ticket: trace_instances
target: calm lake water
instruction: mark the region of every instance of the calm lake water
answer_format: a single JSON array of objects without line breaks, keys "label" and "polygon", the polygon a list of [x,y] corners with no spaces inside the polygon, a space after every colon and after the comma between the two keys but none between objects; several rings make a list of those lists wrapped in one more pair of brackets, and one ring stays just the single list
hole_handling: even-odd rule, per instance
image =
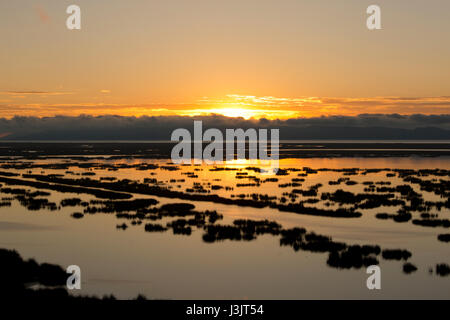
[{"label": "calm lake water", "polygon": [[[291,246],[280,246],[280,238],[269,234],[260,235],[253,241],[237,241],[227,240],[210,243],[204,242],[202,228],[192,228],[192,235],[179,235],[172,232],[146,232],[143,224],[132,225],[130,221],[118,219],[115,214],[85,214],[82,219],[73,219],[72,212],[83,212],[83,206],[63,206],[58,210],[29,210],[2,189],[3,201],[10,201],[11,205],[0,208],[0,248],[16,249],[24,258],[34,258],[38,261],[58,264],[64,267],[74,264],[80,266],[82,273],[82,288],[77,294],[113,294],[120,298],[131,298],[141,293],[149,298],[166,299],[253,299],[416,298],[450,299],[450,277],[440,276],[434,272],[435,264],[450,264],[450,243],[439,241],[436,236],[450,232],[447,227],[425,227],[411,222],[397,223],[390,219],[377,219],[376,213],[396,214],[400,206],[383,206],[370,209],[358,209],[363,215],[358,218],[335,218],[281,211],[270,207],[256,208],[205,201],[184,200],[133,193],[133,198],[150,198],[158,200],[157,207],[167,203],[193,203],[196,211],[215,210],[224,217],[215,224],[232,225],[234,220],[243,219],[275,221],[284,228],[304,227],[308,232],[314,232],[348,244],[378,245],[383,249],[405,249],[413,254],[408,261],[419,269],[411,274],[403,273],[402,266],[406,262],[379,258],[382,277],[382,290],[368,290],[366,286],[366,268],[339,269],[328,266],[326,253],[293,250]],[[228,199],[251,199],[254,193],[266,195],[281,204],[283,197],[294,202],[310,199],[318,199],[316,203],[311,202],[308,206],[329,210],[353,206],[320,199],[322,194],[335,192],[340,189],[356,194],[371,193],[365,189],[370,185],[392,187],[408,184],[427,201],[436,202],[448,200],[433,192],[422,190],[418,184],[406,182],[395,169],[433,169],[450,170],[450,158],[391,157],[387,158],[336,158],[284,159],[279,162],[282,169],[295,169],[276,177],[277,181],[265,180],[274,176],[265,176],[252,169],[260,165],[244,160],[237,160],[221,166],[173,166],[166,160],[123,159],[82,161],[67,159],[52,159],[20,160],[27,168],[16,168],[18,162],[10,159],[1,161],[2,172],[18,173],[17,179],[34,180],[21,174],[29,174],[45,176],[56,174],[72,179],[89,178],[103,181],[128,179],[143,184],[150,184],[189,194],[215,194]],[[51,194],[46,199],[59,205],[64,198],[79,198],[87,202],[97,199],[92,195],[43,190]],[[438,219],[450,219],[450,210],[444,207],[439,210],[434,208],[427,213],[438,214]],[[437,183],[441,180],[449,181],[449,176],[424,175],[419,178]],[[292,190],[308,190],[319,184],[316,196],[303,195]],[[24,189],[37,191],[29,186],[2,185],[3,187]],[[140,164],[154,164],[155,168],[143,170],[138,168]],[[342,168],[359,168],[351,174],[343,173]],[[52,168],[47,164],[67,164],[66,168]],[[338,170],[326,170],[304,174],[309,170],[322,168]],[[421,211],[411,213],[414,219],[420,219]],[[115,228],[123,222],[129,227],[125,230]],[[337,185],[328,182],[344,179]],[[156,221],[163,225],[171,219]],[[384,169],[380,171],[371,171],[366,169]],[[288,199],[296,193],[295,200]]]}]

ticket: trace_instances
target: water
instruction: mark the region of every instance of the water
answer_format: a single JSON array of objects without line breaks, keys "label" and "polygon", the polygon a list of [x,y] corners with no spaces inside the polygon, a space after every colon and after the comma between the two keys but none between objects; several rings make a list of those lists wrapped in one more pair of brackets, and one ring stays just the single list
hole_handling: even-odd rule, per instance
[{"label": "water", "polygon": [[[226,241],[207,243],[202,240],[203,230],[194,228],[190,236],[172,234],[171,230],[163,233],[144,232],[144,224],[136,226],[116,218],[115,214],[87,214],[81,219],[72,219],[71,213],[84,210],[80,207],[64,207],[56,211],[43,210],[29,211],[16,200],[11,201],[11,207],[0,207],[0,247],[15,249],[25,258],[33,257],[40,262],[56,263],[64,267],[73,264],[80,265],[82,273],[82,290],[76,294],[113,294],[120,298],[131,298],[141,293],[150,298],[175,299],[247,299],[420,298],[449,298],[449,277],[441,277],[428,271],[438,263],[449,263],[450,244],[438,241],[436,235],[449,232],[444,227],[428,228],[417,225],[377,219],[375,215],[380,212],[395,213],[398,207],[384,207],[362,210],[361,218],[333,218],[282,212],[274,208],[254,208],[203,201],[181,200],[138,194],[134,194],[133,198],[154,198],[160,202],[157,206],[167,203],[186,202],[194,204],[197,210],[217,210],[224,218],[215,224],[230,225],[235,219],[274,220],[285,228],[301,227],[349,244],[377,244],[383,249],[406,249],[412,253],[411,262],[419,268],[415,273],[405,274],[402,270],[403,262],[379,259],[382,275],[382,291],[371,291],[366,288],[367,273],[364,268],[346,270],[333,268],[327,265],[327,254],[304,251],[295,252],[290,246],[280,246],[279,237],[263,235],[252,241]],[[329,158],[285,159],[280,162],[281,168],[361,168],[357,175],[345,176],[343,172],[321,171],[307,176],[300,186],[282,188],[278,185],[289,183],[303,171],[291,172],[286,176],[277,176],[278,182],[260,182],[258,186],[236,187],[237,183],[247,183],[253,179],[236,179],[236,171],[263,179],[267,178],[246,169],[252,162],[239,160],[224,164],[228,171],[210,171],[214,166],[184,166],[172,171],[163,168],[168,160],[119,159],[86,161],[95,164],[80,168],[81,161],[49,159],[22,160],[38,166],[25,169],[4,168],[11,160],[2,162],[2,171],[22,174],[26,172],[39,175],[62,174],[67,178],[76,179],[83,177],[81,173],[94,172],[95,176],[85,176],[94,179],[106,178],[129,179],[143,184],[145,178],[158,179],[158,185],[184,192],[197,182],[214,194],[228,198],[232,195],[259,193],[277,197],[277,201],[287,192],[297,189],[305,190],[318,183],[323,184],[317,195],[342,189],[358,194],[364,192],[364,181],[391,182],[390,188],[406,183],[397,175],[386,178],[386,171],[361,175],[362,170],[372,168],[401,169],[450,169],[450,159],[445,157],[431,158],[415,157],[389,158]],[[95,200],[91,195],[50,191],[49,201],[59,204],[65,198],[80,198],[85,201]],[[446,201],[432,192],[421,191],[419,185],[410,185],[428,201]],[[355,185],[329,185],[328,181],[345,177],[355,181]],[[125,167],[143,163],[160,165],[157,169],[145,170]],[[69,169],[43,168],[39,165],[68,163]],[[449,219],[449,209],[443,208],[440,212],[433,210],[442,219]],[[210,190],[211,184],[235,188]],[[116,225],[125,222],[130,227],[125,230],[116,229]],[[448,176],[439,177],[429,176],[422,179],[441,179],[450,180]],[[30,187],[2,185],[6,187],[34,190]],[[324,201],[310,206],[324,208]],[[118,167],[118,171],[110,171],[106,165]],[[335,203],[326,208],[334,209],[340,207]],[[418,218],[421,212],[413,212],[413,217]],[[198,177],[188,177],[187,172],[192,173]],[[308,197],[298,196],[297,202]],[[4,198],[13,195],[1,193]],[[167,219],[155,222],[164,224]]]}]

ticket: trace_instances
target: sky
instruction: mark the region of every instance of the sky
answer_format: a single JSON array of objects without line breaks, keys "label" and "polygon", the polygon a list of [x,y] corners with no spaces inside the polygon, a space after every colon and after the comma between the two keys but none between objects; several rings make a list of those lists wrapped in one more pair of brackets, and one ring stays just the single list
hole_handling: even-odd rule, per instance
[{"label": "sky", "polygon": [[[125,116],[188,115],[220,114],[233,117],[281,119],[340,115],[353,116],[363,113],[390,114],[450,114],[450,1],[446,0],[369,0],[167,0],[163,1],[141,0],[34,0],[0,1],[0,117],[11,118],[15,116],[94,115],[112,114]],[[366,26],[367,7],[372,4],[380,5],[382,30],[369,31]],[[65,9],[73,3],[81,7],[81,30],[68,30],[65,23],[68,16]]]}]

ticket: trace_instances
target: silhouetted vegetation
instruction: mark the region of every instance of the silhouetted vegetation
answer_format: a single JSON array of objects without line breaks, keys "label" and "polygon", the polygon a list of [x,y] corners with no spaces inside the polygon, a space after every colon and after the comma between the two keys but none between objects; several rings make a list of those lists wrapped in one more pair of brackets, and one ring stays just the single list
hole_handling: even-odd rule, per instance
[{"label": "silhouetted vegetation", "polygon": [[[2,276],[2,292],[1,296],[3,300],[31,299],[48,300],[59,300],[63,299],[78,300],[84,301],[115,300],[114,295],[106,295],[101,299],[94,296],[70,295],[65,286],[68,278],[70,275],[59,265],[44,263],[39,264],[33,259],[24,260],[15,250],[0,249],[0,273]],[[139,300],[146,299],[144,295],[139,295],[134,299]]]},{"label": "silhouetted vegetation", "polygon": [[450,234],[439,234],[438,236],[438,240],[444,242],[450,242]]},{"label": "silhouetted vegetation", "polygon": [[[259,175],[265,169],[257,167],[235,168],[217,166],[202,173],[203,167],[184,165],[123,162],[101,162],[105,160],[136,159],[140,157],[116,155],[92,157],[63,157],[64,162],[44,163],[11,159],[0,164],[3,170],[21,170],[22,174],[0,170],[0,192],[13,196],[0,200],[0,206],[11,206],[12,201],[17,201],[29,210],[58,210],[65,207],[79,207],[70,215],[76,219],[89,219],[89,215],[100,213],[115,214],[117,219],[122,219],[115,227],[120,230],[142,227],[146,232],[169,232],[175,235],[188,236],[196,232],[202,232],[203,241],[209,243],[221,241],[252,241],[265,234],[279,238],[280,246],[290,247],[295,251],[327,253],[327,266],[341,269],[360,268],[379,263],[380,258],[405,262],[412,256],[408,250],[396,249],[382,249],[376,245],[350,245],[299,227],[286,229],[274,221],[238,219],[230,225],[216,223],[224,218],[215,211],[198,211],[193,204],[184,202],[164,204],[158,207],[158,200],[148,198],[140,199],[135,195],[149,195],[184,201],[199,201],[256,208],[270,208],[285,212],[322,217],[343,218],[358,218],[371,209],[380,208],[392,213],[376,213],[375,218],[400,223],[410,222],[419,227],[450,227],[450,220],[437,218],[444,216],[446,208],[450,208],[450,171],[439,169],[422,170],[379,168],[368,169],[354,168],[281,168],[275,177],[266,178]],[[72,196],[57,203],[50,201],[51,193],[42,190],[92,195],[98,199],[87,201]],[[149,171],[139,178],[130,175],[129,179],[101,176],[122,169]],[[407,275],[416,271],[417,267],[410,263],[403,263],[403,272]],[[447,264],[436,265],[436,274],[447,275]],[[438,241],[450,242],[450,234],[438,234]],[[339,173],[340,177],[333,173],[333,181],[323,177],[326,172]],[[219,178],[222,171],[227,175],[226,179],[205,177],[204,173]],[[35,174],[40,170],[52,170],[52,174]],[[440,198],[428,200],[427,193],[432,193]],[[64,170],[62,174],[55,174],[53,170]],[[271,190],[283,189],[283,194]],[[27,189],[15,188],[10,186],[21,186]],[[230,192],[235,188],[242,188],[235,192]],[[365,190],[360,193],[348,191]],[[380,174],[377,178],[370,174]],[[28,188],[39,189],[34,192]],[[42,160],[47,157],[35,157]]]},{"label": "silhouetted vegetation", "polygon": [[435,271],[437,275],[442,276],[448,276],[450,273],[450,266],[446,264],[437,264],[435,268]]},{"label": "silhouetted vegetation", "polygon": [[450,220],[446,219],[414,219],[412,222],[413,224],[426,227],[440,227],[449,228],[450,226]]},{"label": "silhouetted vegetation", "polygon": [[417,271],[417,267],[410,263],[405,263],[403,266],[403,271],[405,274],[409,274],[414,272]]},{"label": "silhouetted vegetation", "polygon": [[395,249],[389,250],[391,249],[387,249],[382,251],[382,257],[387,260],[407,260],[411,257],[411,253],[410,252],[406,250]]},{"label": "silhouetted vegetation", "polygon": [[[95,196],[99,198],[118,199],[124,199],[131,198],[131,195],[124,193],[102,190],[80,187],[71,185],[59,184],[48,183],[36,181],[24,180],[10,178],[0,177],[0,182],[11,185],[17,185],[28,186],[33,187],[37,189],[47,189],[56,191],[60,192],[81,193],[90,194]],[[58,179],[57,177],[52,179]]]},{"label": "silhouetted vegetation", "polygon": [[394,221],[399,223],[406,222],[410,221],[412,219],[412,215],[409,213],[390,214],[384,213],[378,213],[380,214],[376,214],[376,218],[379,219],[385,220],[387,219],[391,219]]},{"label": "silhouetted vegetation", "polygon": [[155,224],[149,223],[145,225],[145,231],[150,232],[163,232],[167,230],[168,229],[159,224]]}]

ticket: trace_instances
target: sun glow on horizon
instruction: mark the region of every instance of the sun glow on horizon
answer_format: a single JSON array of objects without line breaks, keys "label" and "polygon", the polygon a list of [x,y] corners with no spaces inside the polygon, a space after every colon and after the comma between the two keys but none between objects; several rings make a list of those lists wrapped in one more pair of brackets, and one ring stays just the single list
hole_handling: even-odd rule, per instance
[{"label": "sun glow on horizon", "polygon": [[238,118],[240,117],[246,120],[251,119],[259,119],[263,118],[270,119],[279,119],[293,117],[297,117],[301,115],[298,111],[284,110],[255,109],[244,107],[214,107],[212,108],[193,109],[187,110],[179,110],[178,113],[179,115],[200,116],[215,115],[219,115],[227,117]]},{"label": "sun glow on horizon", "polygon": [[228,117],[241,117],[245,119],[255,118],[259,114],[258,110],[247,109],[245,108],[239,108],[228,107],[224,108],[220,108],[202,109],[190,110],[191,113],[195,115],[210,115],[215,114],[222,115]]},{"label": "sun glow on horizon", "polygon": [[[140,117],[145,116],[181,116],[185,117],[200,116],[220,116],[233,118],[254,119],[283,120],[293,118],[305,118],[327,116],[356,116],[360,114],[385,114],[394,113],[408,115],[420,112],[427,115],[448,114],[450,103],[450,96],[410,97],[312,97],[305,96],[293,97],[258,96],[230,94],[225,96],[213,97],[204,96],[193,101],[177,101],[173,102],[155,101],[146,101],[139,104],[125,103],[115,103],[105,100],[97,101],[75,102],[65,101],[66,97],[73,98],[76,94],[60,94],[60,92],[34,91],[0,91],[0,102],[5,102],[0,107],[0,118],[10,119],[16,116],[41,117],[68,116],[100,116],[107,115]],[[114,93],[110,90],[111,94],[102,93],[108,98]]]}]

